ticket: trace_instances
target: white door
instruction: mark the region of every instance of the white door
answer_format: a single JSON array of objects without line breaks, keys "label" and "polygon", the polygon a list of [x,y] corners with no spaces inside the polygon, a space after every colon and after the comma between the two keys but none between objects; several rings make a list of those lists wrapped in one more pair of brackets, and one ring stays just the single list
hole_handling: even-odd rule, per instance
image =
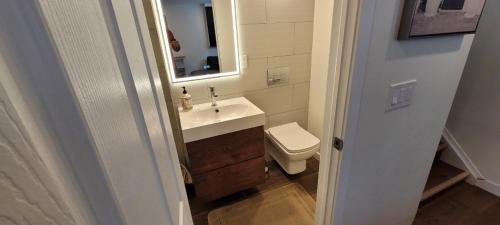
[{"label": "white door", "polygon": [[[20,63],[14,72],[28,83],[36,97],[35,103],[42,107],[61,149],[77,179],[76,183],[80,188],[99,224],[113,225],[128,224],[169,225],[192,224],[186,195],[178,166],[172,162],[177,159],[172,133],[148,31],[141,0],[91,1],[67,0],[61,1],[1,1],[0,6],[2,10],[2,54],[7,48],[12,54],[6,59]],[[13,189],[9,192],[2,192],[0,207],[3,213],[3,204],[8,202],[19,205],[14,200],[4,201],[4,193],[6,198],[27,199],[23,204],[34,203],[25,210],[35,216],[37,212],[42,217],[55,217],[57,221],[44,223],[42,218],[33,224],[72,224],[71,215],[67,213],[64,204],[54,205],[59,202],[56,190],[36,186],[44,182],[28,178],[36,174],[42,175],[46,172],[38,166],[23,173],[21,168],[31,164],[19,162],[21,156],[16,154],[27,150],[21,149],[21,142],[4,148],[2,160],[12,160],[1,164],[9,169],[18,166],[20,170],[10,171],[0,181],[2,188]],[[7,140],[15,139],[14,124],[11,120],[9,125],[2,126],[2,132],[10,132]],[[10,181],[22,181],[32,193],[15,188],[22,184],[14,184]],[[0,217],[0,221],[10,224],[22,221],[17,218],[12,219]],[[38,205],[28,195],[39,194],[36,198],[47,205]],[[5,112],[2,121],[8,122]]]},{"label": "white door", "polygon": [[29,121],[27,117],[33,118],[32,112],[27,111],[21,112],[19,110],[27,109],[25,103],[19,96],[19,89],[15,86],[14,79],[1,54],[0,56],[0,181],[0,224],[4,225],[27,224],[66,224],[71,225],[86,224],[75,216],[68,206],[75,203],[70,202],[58,182],[59,178],[49,169],[55,166],[46,167],[47,149],[42,146],[32,144],[40,144],[33,135],[41,135],[34,124],[26,124],[26,122],[34,122],[34,120]]}]

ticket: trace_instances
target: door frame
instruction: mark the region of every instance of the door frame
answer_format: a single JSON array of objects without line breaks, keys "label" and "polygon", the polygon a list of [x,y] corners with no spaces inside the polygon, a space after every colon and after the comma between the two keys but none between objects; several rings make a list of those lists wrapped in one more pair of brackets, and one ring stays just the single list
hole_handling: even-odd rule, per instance
[{"label": "door frame", "polygon": [[[349,154],[341,153],[332,147],[332,141],[336,136],[344,140],[344,152],[352,149],[359,109],[364,77],[363,69],[366,62],[361,59],[368,54],[358,50],[356,40],[359,34],[359,28],[361,17],[361,10],[362,0],[334,0],[332,9],[331,34],[324,34],[331,36],[329,70],[327,77],[326,99],[324,115],[324,124],[321,148],[321,158],[316,208],[315,225],[331,224],[341,215],[342,195],[346,186],[340,184],[348,176]],[[158,23],[157,6],[155,0],[150,0],[155,13],[157,30],[162,32],[162,25]],[[362,70],[354,71],[357,65]],[[169,65],[166,61],[164,52],[164,64]],[[178,164],[178,160],[172,163]],[[359,75],[354,77],[355,72]],[[359,60],[355,61],[360,55]]]},{"label": "door frame", "polygon": [[[367,1],[357,0],[334,0],[332,12],[332,29],[330,48],[330,60],[328,69],[326,95],[324,112],[322,145],[315,221],[315,225],[334,224],[340,224],[342,220],[342,213],[347,180],[349,174],[350,160],[352,152],[360,107],[364,76],[365,58],[367,54],[363,49],[358,37],[365,34],[366,29],[362,25],[362,6],[366,5]],[[337,149],[332,145],[336,137],[343,141],[342,150]]]},{"label": "door frame", "polygon": [[[334,214],[339,210],[335,207],[342,198],[337,199],[336,192],[341,191],[339,184],[340,180],[340,171],[341,165],[346,168],[349,163],[343,156],[344,155],[333,148],[332,143],[333,137],[338,137],[344,140],[344,149],[352,148],[353,143],[348,141],[354,136],[360,102],[362,85],[363,81],[362,77],[353,80],[354,65],[363,65],[363,63],[354,64],[356,50],[355,46],[358,33],[358,27],[361,16],[360,11],[362,0],[336,0],[333,4],[332,12],[333,16],[332,21],[332,34],[328,34],[331,41],[329,52],[330,52],[329,69],[327,80],[327,88],[324,117],[324,124],[321,151],[321,161],[320,166],[318,190],[315,219],[317,225],[326,224],[333,224],[334,218]],[[158,22],[158,15],[155,15],[157,30],[161,32],[161,22]],[[156,7],[156,0],[151,0],[152,7]],[[359,52],[361,56],[365,53]],[[171,71],[167,69],[167,74]]]},{"label": "door frame", "polygon": [[[337,107],[333,103],[327,103],[331,108],[325,108],[325,115],[329,112],[332,119],[328,120],[328,115],[325,116],[325,129],[333,127],[333,131],[328,131],[324,133],[330,137],[340,137],[343,141],[343,151],[332,151],[335,155],[331,159],[330,173],[328,179],[322,179],[329,184],[319,186],[327,189],[325,197],[326,201],[323,220],[316,225],[327,224],[343,225],[343,215],[346,195],[348,188],[348,181],[350,174],[353,154],[355,149],[355,138],[357,134],[359,114],[361,110],[361,103],[368,59],[368,51],[371,39],[370,39],[373,27],[373,19],[377,1],[347,0],[345,12],[346,18],[344,36],[344,42],[338,42],[343,44],[343,50],[337,55],[343,59],[337,64],[340,68],[339,75],[339,89],[337,103]],[[328,77],[336,77],[331,75]],[[335,108],[337,111],[333,112]]]}]

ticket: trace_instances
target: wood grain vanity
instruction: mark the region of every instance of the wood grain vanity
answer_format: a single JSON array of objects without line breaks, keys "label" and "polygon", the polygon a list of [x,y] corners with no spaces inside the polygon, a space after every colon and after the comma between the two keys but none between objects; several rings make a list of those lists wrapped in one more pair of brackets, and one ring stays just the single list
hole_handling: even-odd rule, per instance
[{"label": "wood grain vanity", "polygon": [[255,186],[264,182],[265,178],[264,137],[264,128],[262,126],[247,129],[186,143],[187,149],[193,181],[197,197],[204,201],[209,201],[223,197]]}]

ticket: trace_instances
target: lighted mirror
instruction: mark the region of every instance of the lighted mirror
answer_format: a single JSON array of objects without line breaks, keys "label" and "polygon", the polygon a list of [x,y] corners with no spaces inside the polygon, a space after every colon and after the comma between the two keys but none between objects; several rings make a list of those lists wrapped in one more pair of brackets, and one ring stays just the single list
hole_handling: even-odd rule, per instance
[{"label": "lighted mirror", "polygon": [[236,75],[240,73],[239,63],[238,40],[235,4],[235,0],[157,0],[159,15],[163,15],[160,22],[161,26],[161,38],[163,42],[165,56],[168,60],[167,65],[173,82],[179,82],[225,76]]}]

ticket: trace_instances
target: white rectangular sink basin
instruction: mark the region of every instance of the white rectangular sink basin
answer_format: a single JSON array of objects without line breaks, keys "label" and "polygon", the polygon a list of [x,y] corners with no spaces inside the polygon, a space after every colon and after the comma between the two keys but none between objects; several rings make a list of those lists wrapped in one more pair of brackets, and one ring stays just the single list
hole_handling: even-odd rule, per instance
[{"label": "white rectangular sink basin", "polygon": [[[228,133],[264,125],[265,123],[265,113],[244,97],[241,97],[218,101],[216,107],[211,106],[211,103],[207,103],[194,105],[192,110],[188,111],[183,111],[181,107],[179,110],[180,120],[185,144],[186,143],[212,137]],[[219,112],[215,112],[217,108]]]}]

